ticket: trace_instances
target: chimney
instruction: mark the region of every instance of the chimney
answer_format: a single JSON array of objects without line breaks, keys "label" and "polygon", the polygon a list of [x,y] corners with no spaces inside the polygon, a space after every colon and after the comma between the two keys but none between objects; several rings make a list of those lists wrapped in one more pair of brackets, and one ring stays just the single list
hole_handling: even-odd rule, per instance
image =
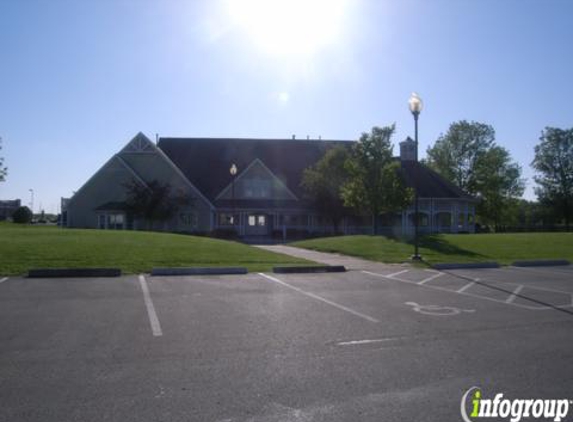
[{"label": "chimney", "polygon": [[293,141],[294,139],[295,141],[296,136],[294,133],[292,136]]},{"label": "chimney", "polygon": [[409,137],[407,137],[404,141],[400,143],[400,157],[401,161],[416,161],[416,142]]}]

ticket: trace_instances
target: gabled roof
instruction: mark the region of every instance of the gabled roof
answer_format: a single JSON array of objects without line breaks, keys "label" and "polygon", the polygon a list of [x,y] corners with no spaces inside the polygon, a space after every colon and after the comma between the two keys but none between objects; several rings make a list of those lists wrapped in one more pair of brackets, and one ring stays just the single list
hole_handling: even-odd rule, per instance
[{"label": "gabled roof", "polygon": [[405,160],[401,162],[402,172],[406,185],[410,187],[416,187],[420,198],[462,199],[467,200],[474,201],[475,199],[450,182],[430,168],[416,161],[411,161]]},{"label": "gabled roof", "polygon": [[235,192],[237,192],[236,188],[240,187],[244,179],[265,179],[269,181],[272,188],[272,197],[276,200],[285,200],[298,201],[298,199],[283,182],[283,181],[276,177],[260,159],[256,158],[249,166],[241,172],[224,188],[222,192],[217,195],[216,200],[235,199],[254,199],[252,198],[242,198],[238,194],[233,198],[232,196],[233,184],[235,188]]},{"label": "gabled roof", "polygon": [[206,197],[213,201],[217,196],[232,180],[229,170],[232,164],[236,164],[240,172],[251,164],[255,159],[259,159],[271,172],[283,182],[290,191],[299,198],[304,196],[300,185],[304,170],[318,161],[325,153],[329,149],[339,145],[350,147],[355,141],[296,140],[290,139],[251,139],[229,138],[161,138],[157,145],[185,175]]}]

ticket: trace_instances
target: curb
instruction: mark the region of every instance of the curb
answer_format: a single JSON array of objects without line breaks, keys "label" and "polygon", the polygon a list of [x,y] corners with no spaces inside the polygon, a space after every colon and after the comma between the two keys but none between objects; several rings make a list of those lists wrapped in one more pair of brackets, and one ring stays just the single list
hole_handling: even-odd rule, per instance
[{"label": "curb", "polygon": [[570,261],[563,259],[558,259],[556,260],[522,260],[514,261],[510,266],[519,267],[523,267],[544,266],[562,266],[571,265]]},{"label": "curb", "polygon": [[153,268],[151,272],[151,276],[167,276],[200,275],[229,275],[246,274],[248,273],[247,268],[243,267],[176,267],[174,268]]},{"label": "curb", "polygon": [[496,262],[490,261],[492,262],[468,263],[452,263],[436,264],[432,265],[432,268],[438,270],[461,269],[466,269],[489,268],[498,268],[501,266]]},{"label": "curb", "polygon": [[325,273],[342,272],[346,272],[346,267],[339,265],[335,265],[333,266],[306,266],[274,267],[273,269],[273,273],[281,273],[285,274],[294,273]]},{"label": "curb", "polygon": [[122,275],[121,269],[117,268],[55,268],[51,269],[30,269],[28,272],[28,278],[67,278],[98,277],[118,277]]}]

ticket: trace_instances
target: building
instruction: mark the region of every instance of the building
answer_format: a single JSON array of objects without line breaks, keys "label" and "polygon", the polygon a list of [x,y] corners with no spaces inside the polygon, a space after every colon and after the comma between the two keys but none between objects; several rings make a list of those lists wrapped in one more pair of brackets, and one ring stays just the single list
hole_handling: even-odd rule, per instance
[{"label": "building", "polygon": [[[62,217],[68,227],[110,229],[139,229],[148,228],[175,232],[206,233],[218,230],[236,230],[240,237],[283,237],[286,233],[309,234],[320,234],[332,231],[332,226],[326,218],[316,213],[305,197],[301,185],[303,171],[318,161],[328,149],[338,146],[351,147],[354,141],[335,141],[283,139],[160,138],[156,145],[140,132],[83,185],[65,204]],[[425,232],[473,232],[474,200],[433,171],[414,160],[415,143],[409,139],[400,144],[401,150],[400,158],[407,185],[419,187],[420,231]],[[171,220],[150,224],[133,218],[126,210],[126,185],[134,180],[145,186],[153,181],[168,184],[176,195],[192,198],[192,203],[181,205]],[[382,217],[381,231],[407,233],[413,230],[413,209],[409,209],[400,214]],[[340,229],[346,234],[372,233],[372,217],[354,216],[345,218]],[[238,169],[234,176],[230,171],[233,165]]]},{"label": "building", "polygon": [[14,200],[0,200],[0,222],[11,218],[13,214],[21,205],[21,199],[16,199]]}]

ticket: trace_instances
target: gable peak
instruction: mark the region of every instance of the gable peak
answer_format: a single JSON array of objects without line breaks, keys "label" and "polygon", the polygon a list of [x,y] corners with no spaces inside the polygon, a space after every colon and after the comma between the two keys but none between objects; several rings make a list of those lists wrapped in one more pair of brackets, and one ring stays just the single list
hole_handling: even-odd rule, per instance
[{"label": "gable peak", "polygon": [[132,152],[138,153],[147,152],[151,152],[155,151],[155,146],[150,139],[145,136],[142,132],[138,132],[128,143],[120,152]]}]

